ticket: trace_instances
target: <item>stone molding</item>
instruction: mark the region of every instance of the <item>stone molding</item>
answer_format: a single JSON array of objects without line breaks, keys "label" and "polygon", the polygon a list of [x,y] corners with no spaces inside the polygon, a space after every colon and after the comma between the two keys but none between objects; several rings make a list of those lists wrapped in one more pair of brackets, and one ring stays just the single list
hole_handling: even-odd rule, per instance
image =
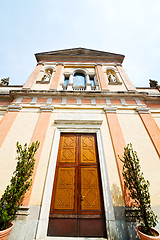
[{"label": "stone molding", "polygon": [[41,106],[40,108],[41,112],[52,112],[54,110],[54,106]]},{"label": "stone molding", "polygon": [[141,107],[137,107],[136,110],[138,113],[149,113],[150,109],[151,108]]},{"label": "stone molding", "polygon": [[85,120],[76,120],[68,119],[70,120],[63,119],[65,120],[61,119],[58,119],[54,121],[55,124],[59,124],[60,125],[64,124],[67,125],[71,124],[76,125],[76,124],[79,125],[91,125],[89,124],[96,125],[100,125],[102,124],[102,120],[87,120],[89,119]]},{"label": "stone molding", "polygon": [[57,65],[55,66],[60,65],[64,66],[64,63],[59,62],[55,64]]},{"label": "stone molding", "polygon": [[116,113],[117,107],[104,107],[103,109],[105,112],[106,113]]},{"label": "stone molding", "polygon": [[22,106],[20,105],[9,105],[8,107],[8,111],[20,111],[22,108]]}]

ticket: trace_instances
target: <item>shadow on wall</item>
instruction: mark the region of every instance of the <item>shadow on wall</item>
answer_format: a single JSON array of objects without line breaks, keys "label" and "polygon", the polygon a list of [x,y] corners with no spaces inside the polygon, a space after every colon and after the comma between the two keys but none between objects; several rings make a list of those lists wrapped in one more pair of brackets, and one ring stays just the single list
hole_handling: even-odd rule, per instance
[{"label": "shadow on wall", "polygon": [[120,189],[116,184],[113,184],[111,190],[112,199],[114,207],[115,206],[124,206],[124,201],[121,190]]},{"label": "shadow on wall", "polygon": [[139,238],[136,231],[136,227],[137,223],[135,222],[128,222],[125,215],[125,205],[123,197],[121,190],[119,186],[115,184],[113,184],[111,190],[111,192],[113,204],[115,218],[117,233],[117,239],[120,240],[138,240]]}]

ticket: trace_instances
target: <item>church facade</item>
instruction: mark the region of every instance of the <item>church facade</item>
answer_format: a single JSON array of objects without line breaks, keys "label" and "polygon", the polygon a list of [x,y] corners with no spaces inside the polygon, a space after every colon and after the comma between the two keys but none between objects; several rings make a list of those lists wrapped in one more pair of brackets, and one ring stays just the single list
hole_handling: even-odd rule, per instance
[{"label": "church facade", "polygon": [[122,156],[126,145],[132,142],[133,148],[137,151],[145,178],[149,180],[152,205],[153,209],[160,220],[160,173],[160,90],[158,84],[153,81],[150,87],[136,88],[129,79],[122,65],[124,59],[123,55],[82,48],[72,48],[63,50],[39,53],[35,54],[37,65],[23,86],[13,86],[4,81],[0,82],[0,160],[1,164],[0,173],[0,195],[2,195],[11,178],[16,165],[16,142],[31,144],[34,140],[40,141],[40,146],[36,155],[36,160],[32,186],[25,196],[23,203],[20,209],[12,231],[9,240],[54,239],[68,239],[72,237],[76,239],[97,239],[101,238],[119,240],[138,239],[135,228],[134,212],[130,200],[126,195],[122,173],[122,163],[117,155]]}]

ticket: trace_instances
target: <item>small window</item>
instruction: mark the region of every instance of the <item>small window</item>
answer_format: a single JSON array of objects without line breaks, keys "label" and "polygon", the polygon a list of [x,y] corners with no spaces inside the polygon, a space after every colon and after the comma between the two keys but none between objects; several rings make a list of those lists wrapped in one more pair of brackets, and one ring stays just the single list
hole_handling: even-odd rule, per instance
[{"label": "small window", "polygon": [[84,74],[82,73],[75,73],[74,76],[74,81],[73,79],[74,86],[80,86],[85,87],[86,82],[86,78]]},{"label": "small window", "polygon": [[92,87],[95,87],[95,84],[94,77],[90,77],[90,82]]},{"label": "small window", "polygon": [[69,76],[65,76],[64,83],[65,88],[69,82]]}]

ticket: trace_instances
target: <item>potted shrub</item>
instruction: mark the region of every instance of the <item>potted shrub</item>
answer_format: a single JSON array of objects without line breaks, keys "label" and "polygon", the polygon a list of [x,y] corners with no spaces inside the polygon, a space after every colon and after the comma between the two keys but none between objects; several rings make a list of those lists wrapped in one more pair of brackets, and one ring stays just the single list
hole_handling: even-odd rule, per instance
[{"label": "potted shrub", "polygon": [[39,146],[39,142],[37,141],[31,145],[29,148],[25,143],[24,148],[17,142],[16,147],[17,145],[17,162],[16,169],[13,173],[13,175],[10,181],[10,184],[7,186],[5,191],[0,200],[0,239],[6,240],[8,237],[13,225],[12,221],[16,218],[16,214],[22,202],[24,196],[26,192],[30,187],[32,182],[31,176],[34,170],[35,159],[34,156]]},{"label": "potted shrub", "polygon": [[129,193],[130,197],[133,199],[133,207],[136,207],[136,217],[138,221],[139,221],[141,225],[137,227],[137,230],[141,240],[146,239],[144,240],[151,239],[160,239],[160,235],[159,234],[153,227],[155,227],[158,221],[157,222],[157,217],[154,213],[151,208],[151,202],[149,190],[149,181],[144,179],[143,172],[142,174],[141,170],[138,157],[136,151],[133,151],[132,144],[128,144],[124,149],[124,156],[120,159],[123,163],[123,174],[125,187],[129,189]]}]

